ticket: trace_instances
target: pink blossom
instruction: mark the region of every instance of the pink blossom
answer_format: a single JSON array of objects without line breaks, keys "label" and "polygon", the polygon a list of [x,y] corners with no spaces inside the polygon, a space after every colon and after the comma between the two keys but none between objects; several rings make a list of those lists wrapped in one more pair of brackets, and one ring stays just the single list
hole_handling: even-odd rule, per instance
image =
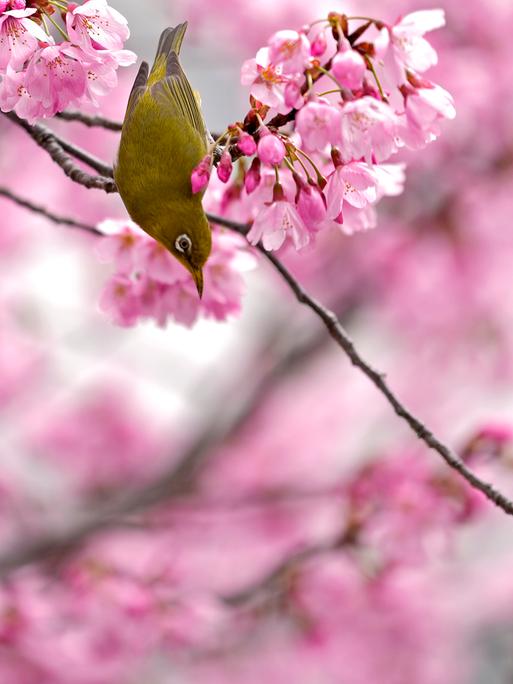
[{"label": "pink blossom", "polygon": [[245,176],[244,183],[245,189],[248,195],[252,193],[257,188],[260,183],[261,179],[261,162],[259,158],[255,156],[249,169]]},{"label": "pink blossom", "polygon": [[192,192],[195,194],[204,191],[208,184],[210,177],[212,165],[212,159],[211,155],[206,155],[197,167],[193,171],[191,177]]},{"label": "pink blossom", "polygon": [[377,196],[376,201],[385,196],[398,196],[403,192],[404,188],[406,173],[406,164],[402,163],[396,164],[377,164],[372,166],[372,172],[377,182]]},{"label": "pink blossom", "polygon": [[421,147],[437,138],[440,133],[440,122],[446,119],[454,119],[456,115],[453,98],[445,89],[437,85],[430,84],[430,87],[415,88],[408,92],[405,99],[405,110],[407,122],[407,131],[404,137],[404,142],[414,148]]},{"label": "pink blossom", "polygon": [[5,70],[9,64],[15,70],[20,69],[38,48],[38,40],[48,44],[52,40],[36,22],[28,18],[38,11],[34,8],[28,9],[14,9],[3,13],[0,17],[0,69]]},{"label": "pink blossom", "polygon": [[66,23],[69,37],[72,42],[81,47],[87,52],[93,52],[99,49],[110,50],[121,50],[130,34],[126,19],[116,10],[108,5],[106,0],[88,0],[82,5],[70,4],[68,13],[66,15]]},{"label": "pink blossom", "polygon": [[269,48],[261,48],[258,52],[255,59],[251,59],[244,62],[241,71],[241,85],[251,85],[250,91],[254,98],[266,105],[277,110],[280,113],[285,114],[289,112],[291,108],[285,104],[285,88],[290,79],[283,74],[281,65],[276,66],[272,64],[270,59]]},{"label": "pink blossom", "polygon": [[257,147],[254,138],[246,133],[242,133],[237,143],[237,147],[243,154],[247,156],[251,156],[256,153]]},{"label": "pink blossom", "polygon": [[445,26],[445,17],[443,9],[432,9],[413,12],[405,16],[393,25],[390,30],[391,42],[393,53],[393,58],[396,64],[398,84],[405,81],[405,69],[423,73],[437,63],[437,53],[427,40],[423,37],[425,33]]},{"label": "pink blossom", "polygon": [[327,49],[328,44],[326,37],[326,33],[324,30],[319,32],[311,44],[311,55],[316,58],[323,56]]},{"label": "pink blossom", "polygon": [[340,129],[342,118],[342,113],[340,107],[320,101],[310,101],[298,113],[296,119],[296,126],[301,138],[303,144],[307,150],[316,150],[323,151],[327,145],[335,145],[339,143],[340,139]]},{"label": "pink blossom", "polygon": [[284,74],[289,74],[302,73],[310,57],[310,44],[307,37],[302,33],[291,30],[282,30],[272,35],[268,42],[270,61],[275,65],[281,65]]},{"label": "pink blossom", "polygon": [[100,309],[116,324],[125,327],[133,326],[137,321],[140,315],[141,311],[136,292],[136,285],[134,281],[126,275],[120,274],[115,274],[107,283],[102,292],[99,303]]},{"label": "pink blossom", "polygon": [[287,239],[291,240],[296,250],[300,250],[310,242],[310,233],[294,205],[285,198],[282,188],[279,186],[275,188],[273,201],[262,208],[257,215],[247,236],[248,241],[252,244],[258,244],[261,240],[265,249],[271,251],[279,249]]},{"label": "pink blossom", "polygon": [[30,96],[25,86],[26,76],[26,71],[15,72],[9,64],[6,71],[2,76],[0,83],[0,109],[4,112],[8,112],[14,110],[20,117],[25,118],[31,123],[35,121],[39,115],[39,103]]},{"label": "pink blossom", "polygon": [[262,163],[272,166],[279,165],[283,160],[286,154],[286,149],[284,143],[276,136],[272,134],[262,135],[257,147],[257,154]]},{"label": "pink blossom", "polygon": [[327,207],[327,216],[331,219],[336,219],[343,214],[344,204],[346,203],[357,209],[361,209],[376,200],[377,192],[377,178],[367,164],[360,162],[351,162],[351,163],[337,167],[334,172],[330,175],[326,189]]},{"label": "pink blossom", "polygon": [[227,232],[214,234],[214,249],[205,269],[205,281],[204,296],[201,303],[204,315],[220,321],[225,320],[228,316],[238,314],[241,309],[242,298],[246,290],[243,275],[247,272],[254,269],[256,265],[256,261],[254,257],[246,248],[245,242],[241,237]]},{"label": "pink blossom", "polygon": [[384,161],[397,151],[396,131],[399,121],[397,116],[389,105],[369,96],[365,96],[360,99],[348,102],[344,106],[342,112],[342,157],[348,161],[355,159],[365,158],[368,163],[375,161],[380,162]]},{"label": "pink blossom", "polygon": [[320,228],[322,223],[326,220],[327,214],[326,199],[321,189],[314,182],[307,183],[299,178],[295,180],[298,185],[297,209],[299,214],[310,231],[314,232]]},{"label": "pink blossom", "polygon": [[343,86],[352,90],[357,90],[361,88],[363,83],[363,79],[366,69],[365,61],[359,53],[350,48],[337,53],[333,59],[331,71],[339,83]]},{"label": "pink blossom", "polygon": [[150,279],[166,284],[174,284],[180,280],[184,280],[184,271],[182,267],[163,245],[154,240],[147,238],[137,243],[136,250],[135,260],[133,265],[135,270],[141,271]]},{"label": "pink blossom", "polygon": [[135,61],[136,55],[130,51],[126,50],[113,51],[101,50],[97,50],[94,54],[86,53],[79,47],[71,46],[66,49],[67,55],[76,59],[84,67],[86,74],[86,89],[82,99],[86,103],[91,103],[98,107],[100,98],[105,96],[112,90],[116,88],[118,83],[117,70],[119,66],[128,66]]},{"label": "pink blossom", "polygon": [[231,176],[233,170],[233,166],[230,152],[226,148],[221,157],[221,159],[217,168],[217,173],[220,180],[224,183],[228,182]]},{"label": "pink blossom", "polygon": [[158,437],[149,417],[145,417],[140,407],[134,404],[130,393],[99,387],[71,405],[63,405],[47,412],[40,424],[35,427],[31,441],[34,447],[67,471],[78,488],[89,491],[130,482],[138,482],[154,472],[162,454],[163,443]]},{"label": "pink blossom", "polygon": [[345,203],[343,211],[336,220],[337,228],[344,234],[350,236],[354,234],[374,229],[377,225],[378,221],[377,213],[374,205],[368,204],[362,208],[358,208],[348,203]]},{"label": "pink blossom", "polygon": [[133,269],[137,262],[137,249],[140,244],[145,238],[144,234],[132,221],[117,221],[107,220],[102,222],[98,225],[98,229],[105,234],[96,244],[96,254],[100,262],[105,263],[114,262],[117,272],[121,274],[129,274]]},{"label": "pink blossom", "polygon": [[212,252],[204,268],[205,288],[203,300],[199,300],[195,286],[187,271],[178,263],[162,245],[147,236],[129,222],[108,221],[100,224],[100,229],[115,233],[100,241],[97,253],[103,261],[114,261],[117,271],[107,284],[101,296],[100,307],[117,325],[132,326],[145,317],[153,320],[163,328],[170,318],[188,327],[192,326],[200,316],[224,320],[230,315],[239,311],[244,290],[243,274],[254,266],[254,259],[246,254],[246,242],[239,236],[214,232]]},{"label": "pink blossom", "polygon": [[285,106],[292,108],[299,109],[303,106],[304,102],[304,98],[300,84],[295,81],[291,81],[286,85],[285,92]]},{"label": "pink blossom", "polygon": [[86,90],[87,76],[83,65],[68,54],[69,42],[42,48],[33,55],[26,72],[25,88],[30,96],[39,103],[39,116],[51,116],[64,109],[71,102],[83,96]]}]

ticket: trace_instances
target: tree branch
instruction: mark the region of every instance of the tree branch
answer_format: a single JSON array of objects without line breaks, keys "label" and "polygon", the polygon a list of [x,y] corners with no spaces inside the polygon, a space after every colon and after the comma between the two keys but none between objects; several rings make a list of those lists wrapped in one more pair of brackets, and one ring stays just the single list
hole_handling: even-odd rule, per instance
[{"label": "tree branch", "polygon": [[103,233],[95,227],[76,220],[72,218],[60,216],[51,212],[45,208],[30,201],[22,198],[15,194],[6,187],[0,186],[0,195],[12,201],[18,205],[33,212],[41,215],[56,224],[65,225],[87,231],[98,236],[103,236]]},{"label": "tree branch", "polygon": [[[389,387],[385,379],[385,375],[374,368],[357,351],[352,340],[340,323],[336,315],[307,293],[286,268],[279,259],[259,245],[258,249],[281,275],[299,302],[310,309],[323,323],[333,339],[349,358],[352,364],[361,370],[383,395],[398,416],[404,420],[420,440],[440,455],[447,465],[456,471],[473,487],[481,492],[493,503],[509,515],[513,515],[513,502],[500,492],[491,484],[481,479],[470,470],[454,451],[444,444],[427,426],[405,407]],[[243,235],[248,232],[249,226],[214,215],[207,214],[208,219],[215,224],[227,227]],[[87,186],[99,188],[109,192],[116,192],[115,183],[105,178],[87,177],[95,183]],[[82,173],[67,156],[65,173],[76,182],[86,185],[76,172]],[[40,135],[33,132],[37,129],[20,119],[17,122],[38,142]],[[54,161],[59,162],[45,146]]]},{"label": "tree branch", "polygon": [[89,127],[99,127],[111,131],[118,132],[122,130],[122,123],[114,121],[104,117],[96,115],[88,115],[78,111],[67,111],[56,114],[56,117],[66,121],[74,121],[79,122]]},{"label": "tree branch", "polygon": [[[31,125],[13,112],[4,114],[8,119],[25,130],[39,146],[46,150],[54,162],[60,166],[64,172],[71,180],[88,188],[101,189],[108,193],[116,193],[117,189],[112,177],[112,168],[80,148],[60,139],[46,127],[40,124]],[[78,159],[97,171],[101,176],[93,176],[80,169],[75,163],[70,155]]]}]

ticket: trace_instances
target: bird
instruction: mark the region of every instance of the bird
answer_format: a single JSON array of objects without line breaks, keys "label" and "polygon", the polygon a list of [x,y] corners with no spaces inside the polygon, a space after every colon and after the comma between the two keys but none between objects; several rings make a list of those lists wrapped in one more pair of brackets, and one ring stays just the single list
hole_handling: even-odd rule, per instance
[{"label": "bird", "polygon": [[210,137],[200,109],[199,97],[193,90],[179,62],[179,54],[187,28],[187,21],[175,27],[169,27],[162,32],[153,66],[150,72],[148,62],[142,62],[130,94],[123,123],[118,154],[114,167],[114,179],[124,204],[130,216],[137,225],[166,248],[192,274],[200,299],[203,294],[204,280],[203,269],[211,251],[212,239],[210,226],[202,206],[202,193],[192,194],[191,173],[208,153]]}]

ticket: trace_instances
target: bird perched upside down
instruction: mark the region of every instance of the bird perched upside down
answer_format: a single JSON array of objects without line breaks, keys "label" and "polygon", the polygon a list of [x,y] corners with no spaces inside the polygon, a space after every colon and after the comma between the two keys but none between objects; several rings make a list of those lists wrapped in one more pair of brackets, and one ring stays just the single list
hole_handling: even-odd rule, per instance
[{"label": "bird perched upside down", "polygon": [[142,229],[168,249],[171,253],[192,275],[201,298],[203,290],[203,267],[211,251],[211,230],[201,203],[201,194],[192,194],[191,173],[207,153],[209,137],[196,97],[180,65],[178,57],[188,23],[184,23],[176,27],[166,29],[161,36],[154,64],[150,73],[148,63],[142,62],[131,92],[123,125],[117,162],[114,169],[114,177],[122,199],[131,217]]}]

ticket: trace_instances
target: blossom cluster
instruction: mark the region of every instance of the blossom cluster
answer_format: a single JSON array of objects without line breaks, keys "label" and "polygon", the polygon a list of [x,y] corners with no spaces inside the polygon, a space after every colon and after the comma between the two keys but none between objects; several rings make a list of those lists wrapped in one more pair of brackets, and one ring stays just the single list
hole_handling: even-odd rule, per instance
[{"label": "blossom cluster", "polygon": [[224,321],[228,316],[239,312],[245,285],[241,274],[255,266],[254,257],[247,251],[243,237],[225,232],[214,232],[212,253],[204,269],[205,289],[204,297],[200,300],[190,275],[171,255],[164,246],[151,238],[132,222],[106,220],[98,228],[106,235],[98,242],[97,253],[100,261],[115,263],[115,272],[106,285],[100,298],[100,308],[109,315],[116,324],[123,326],[133,326],[140,320],[146,318],[155,319],[160,326],[165,326],[169,318],[188,327],[193,325],[200,315]]},{"label": "blossom cluster", "polygon": [[334,226],[347,233],[373,228],[376,223],[375,205],[383,196],[401,194],[404,178],[404,164],[392,164],[388,160],[402,148],[419,149],[437,138],[442,120],[455,118],[455,109],[451,95],[440,86],[426,79],[423,74],[437,62],[437,54],[425,37],[426,33],[444,25],[444,10],[415,11],[390,25],[375,19],[352,18],[332,12],[327,18],[304,27],[300,31],[282,30],[274,34],[256,56],[243,64],[241,82],[250,88],[251,109],[243,122],[233,124],[217,139],[210,153],[192,173],[192,192],[203,192],[212,178],[212,167],[217,165],[217,179],[214,185],[230,183],[225,191],[217,194],[219,199],[217,210],[253,224],[248,237],[254,245],[260,241],[267,250],[275,250],[290,244],[298,251],[313,242],[318,232]]},{"label": "blossom cluster", "polygon": [[[41,117],[51,117],[70,105],[79,106],[87,104],[98,105],[99,98],[117,86],[117,67],[131,65],[137,57],[134,53],[122,48],[129,35],[127,21],[119,12],[108,5],[106,0],[88,0],[82,4],[42,0],[0,0],[0,109],[5,112],[14,111],[31,123]],[[51,28],[62,40],[57,43],[51,33]],[[60,17],[62,25],[56,20]]]}]

